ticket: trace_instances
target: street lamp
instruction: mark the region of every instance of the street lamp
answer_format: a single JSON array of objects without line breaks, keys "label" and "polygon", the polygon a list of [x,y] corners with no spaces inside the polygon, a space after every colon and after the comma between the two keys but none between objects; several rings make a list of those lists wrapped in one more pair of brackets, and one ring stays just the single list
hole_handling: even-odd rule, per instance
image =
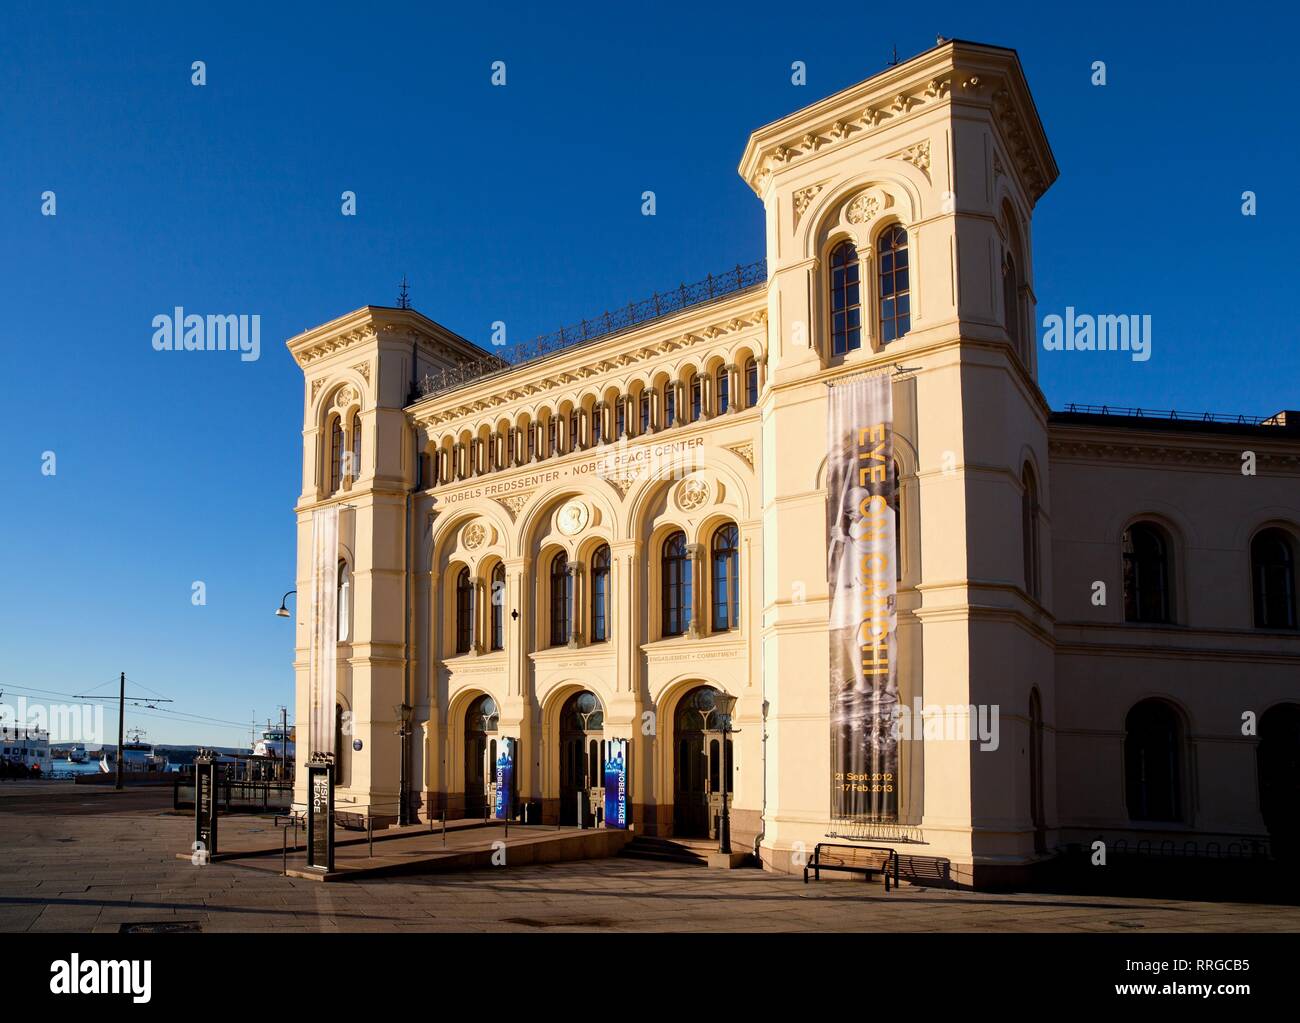
[{"label": "street lamp", "polygon": [[296,589],[287,592],[282,599],[281,606],[273,613],[278,617],[287,618],[291,617],[291,613],[287,608],[286,603],[288,595],[296,595]]},{"label": "street lamp", "polygon": [[721,751],[722,771],[721,795],[722,799],[721,814],[719,829],[719,853],[731,855],[728,794],[731,780],[731,768],[728,737],[731,731],[731,716],[737,701],[736,697],[715,690],[714,701],[714,713],[717,717],[722,733],[722,747]]},{"label": "street lamp", "polygon": [[407,770],[409,736],[411,732],[411,721],[413,708],[409,704],[403,703],[392,707],[399,724],[400,751],[399,778],[399,809],[398,824],[403,826],[411,822],[410,818]]}]

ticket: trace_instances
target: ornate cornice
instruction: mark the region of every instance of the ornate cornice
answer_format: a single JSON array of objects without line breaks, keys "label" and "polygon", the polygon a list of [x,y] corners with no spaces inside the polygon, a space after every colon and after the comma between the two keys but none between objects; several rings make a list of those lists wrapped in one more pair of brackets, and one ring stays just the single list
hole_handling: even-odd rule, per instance
[{"label": "ornate cornice", "polygon": [[[942,101],[989,107],[1002,130],[1032,201],[1036,200],[1057,176],[1057,169],[1014,51],[952,40],[753,132],[741,161],[739,173],[759,196],[763,198],[774,175],[798,164],[805,158],[888,129],[897,134],[901,122]],[[907,160],[929,175],[928,143],[915,143],[887,157]],[[796,221],[802,214],[797,205],[808,200],[796,198]]]},{"label": "ornate cornice", "polygon": [[1255,451],[1257,470],[1285,474],[1300,471],[1300,452],[1283,452],[1263,450],[1249,438],[1242,438],[1240,443],[1229,446],[1178,445],[1125,438],[1104,439],[1098,438],[1064,438],[1054,437],[1049,439],[1049,456],[1062,460],[1105,461],[1154,465],[1178,465],[1217,468],[1240,472],[1243,450]]},{"label": "ornate cornice", "polygon": [[[492,391],[449,406],[413,413],[416,426],[433,427],[582,383],[589,379],[611,374],[632,365],[657,359],[674,352],[709,343],[717,338],[766,325],[768,311],[763,307],[749,312],[735,314],[702,328],[667,337],[620,352],[612,351],[600,356],[590,348],[580,353],[591,361],[585,364],[552,371],[550,375],[521,380],[510,374],[494,378],[490,384]],[[538,371],[532,367],[520,367],[519,376]]]},{"label": "ornate cornice", "polygon": [[[305,369],[338,352],[377,341],[394,340],[415,344],[450,366],[474,359],[492,359],[492,355],[471,342],[413,310],[366,306],[289,339],[286,344],[298,365]],[[369,382],[370,364],[368,360],[352,366]]]}]

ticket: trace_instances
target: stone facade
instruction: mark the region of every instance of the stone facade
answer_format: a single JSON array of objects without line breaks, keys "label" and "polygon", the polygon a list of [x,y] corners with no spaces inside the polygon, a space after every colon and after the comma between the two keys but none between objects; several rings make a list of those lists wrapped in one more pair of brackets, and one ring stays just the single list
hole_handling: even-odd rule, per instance
[{"label": "stone facade", "polygon": [[[767,225],[766,280],[511,366],[412,310],[365,307],[287,342],[304,373],[303,479],[298,508],[299,594],[310,593],[312,509],[339,502],[347,608],[336,701],[361,749],[340,743],[340,802],[395,807],[403,790],[420,814],[482,812],[484,742],[519,740],[518,793],[550,822],[565,820],[584,770],[573,753],[610,738],[630,738],[634,825],[654,835],[707,832],[721,775],[732,774],[733,843],[786,870],[829,830],[829,761],[825,474],[828,383],[864,371],[893,370],[901,562],[897,596],[901,701],[906,707],[987,708],[999,721],[997,745],[920,734],[902,743],[899,828],[876,839],[945,863],[956,881],[980,883],[1025,870],[1067,844],[1094,840],[1267,843],[1255,735],[1242,733],[1243,716],[1300,703],[1300,637],[1293,628],[1257,628],[1252,612],[1252,544],[1262,528],[1300,536],[1299,419],[1238,427],[1051,412],[1037,384],[1032,212],[1058,171],[1014,52],[951,41],[754,132],[739,169],[761,201]],[[1151,749],[1127,741],[1134,706],[1157,699],[1178,717],[1171,759],[1179,820],[1154,820],[1133,806],[1126,765]],[[1150,521],[1165,532],[1172,594],[1166,622],[1126,622],[1124,547],[1135,524]],[[709,753],[709,721],[688,731],[688,703],[703,686],[736,697],[731,765]],[[847,254],[860,290],[855,342],[838,351],[833,276]],[[906,321],[879,290],[901,240],[908,257]],[[297,624],[298,719],[307,721],[307,602]],[[601,717],[577,719],[575,696],[595,695]],[[337,453],[357,448],[360,470],[338,472]],[[1244,450],[1256,452],[1256,473],[1242,474]],[[420,393],[449,370],[458,383]],[[690,570],[689,599],[671,580]],[[479,725],[486,695],[495,717]]]}]

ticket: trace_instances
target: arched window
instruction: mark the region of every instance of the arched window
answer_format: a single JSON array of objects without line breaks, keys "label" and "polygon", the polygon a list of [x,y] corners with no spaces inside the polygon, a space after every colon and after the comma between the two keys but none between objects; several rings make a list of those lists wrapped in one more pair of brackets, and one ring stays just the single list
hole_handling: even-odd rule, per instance
[{"label": "arched window", "polygon": [[701,418],[703,411],[703,375],[696,373],[692,378],[690,388],[690,423],[698,422]]},{"label": "arched window", "polygon": [[842,355],[861,347],[861,304],[860,265],[856,248],[850,241],[842,241],[833,248],[830,255],[830,296],[832,355]]},{"label": "arched window", "polygon": [[1282,529],[1270,528],[1258,532],[1251,544],[1251,555],[1254,601],[1254,623],[1259,628],[1292,629],[1297,627],[1295,573],[1295,553],[1290,537]]},{"label": "arched window", "polygon": [[550,642],[552,646],[560,646],[568,643],[570,635],[570,605],[572,594],[572,584],[566,555],[562,550],[551,560],[550,575]]},{"label": "arched window", "polygon": [[580,423],[578,410],[574,409],[569,413],[568,424],[567,451],[572,452],[578,450],[580,446]]},{"label": "arched window", "polygon": [[456,585],[456,653],[461,654],[470,652],[473,641],[473,583],[468,567],[463,567],[458,574]]},{"label": "arched window", "polygon": [[491,576],[491,595],[490,600],[491,630],[491,650],[495,651],[504,650],[504,631],[503,627],[505,595],[506,589],[505,571],[503,563],[499,562],[494,566]]},{"label": "arched window", "polygon": [[716,398],[716,410],[719,415],[728,411],[730,403],[730,395],[729,391],[730,375],[726,365],[718,367],[715,374]]},{"label": "arched window", "polygon": [[666,637],[683,635],[689,630],[691,619],[691,579],[692,569],[684,532],[678,531],[667,537],[662,548],[661,567],[662,591],[662,634]]},{"label": "arched window", "polygon": [[667,428],[676,425],[676,384],[670,380],[664,387],[664,423]]},{"label": "arched window", "polygon": [[651,395],[649,390],[643,390],[640,395],[639,400],[639,434],[645,434],[650,431],[651,423]]},{"label": "arched window", "polygon": [[737,627],[739,623],[739,554],[738,527],[729,522],[714,533],[711,546],[712,614],[712,631],[721,632]]},{"label": "arched window", "polygon": [[1018,355],[1023,356],[1020,304],[1020,283],[1017,265],[1014,257],[1009,250],[1006,255],[1003,270],[1004,325],[1009,339]]},{"label": "arched window", "polygon": [[888,343],[907,334],[910,329],[910,293],[907,231],[896,223],[885,228],[878,237],[877,246],[879,261],[879,315],[882,343]]},{"label": "arched window", "polygon": [[1123,559],[1123,579],[1125,618],[1128,622],[1165,623],[1171,621],[1171,604],[1169,586],[1169,543],[1163,530],[1152,522],[1140,522],[1132,525],[1125,532],[1122,539]]},{"label": "arched window", "polygon": [[354,481],[360,478],[362,467],[362,425],[359,411],[353,418],[352,431],[352,448],[350,469],[351,477]]},{"label": "arched window", "polygon": [[1132,820],[1175,822],[1182,820],[1181,780],[1182,772],[1182,735],[1177,713],[1167,704],[1158,700],[1146,700],[1133,707],[1127,716],[1124,752],[1127,803],[1129,816]]},{"label": "arched window", "polygon": [[532,462],[536,456],[538,423],[530,423],[527,429],[527,440],[526,444],[527,454],[527,459]]},{"label": "arched window", "polygon": [[342,425],[339,416],[331,417],[330,430],[330,492],[336,492],[341,485],[343,476],[343,463],[344,441]]},{"label": "arched window", "polygon": [[610,561],[610,548],[606,545],[601,545],[593,554],[591,565],[591,622],[590,637],[592,642],[602,642],[608,640],[609,606],[608,608]]},{"label": "arched window", "polygon": [[339,562],[336,602],[337,626],[337,638],[339,642],[348,642],[351,638],[350,631],[352,576],[352,572],[346,561]]},{"label": "arched window", "polygon": [[1030,465],[1026,464],[1023,469],[1022,518],[1023,563],[1024,583],[1026,591],[1031,598],[1038,599],[1040,595],[1040,562],[1039,523],[1040,513],[1035,475]]},{"label": "arched window", "polygon": [[753,407],[757,404],[759,395],[758,374],[758,366],[756,358],[750,357],[745,364],[745,403],[747,408]]},{"label": "arched window", "polygon": [[616,400],[616,410],[615,437],[622,437],[626,435],[626,401],[623,396],[619,396]]},{"label": "arched window", "polygon": [[590,423],[591,427],[590,431],[592,444],[597,445],[603,442],[603,429],[605,405],[601,402],[597,402],[593,404],[590,416]]},{"label": "arched window", "polygon": [[336,703],[334,746],[335,758],[335,785],[342,788],[348,784],[350,775],[350,750],[344,734],[344,711],[341,703]]},{"label": "arched window", "polygon": [[553,415],[547,419],[546,438],[546,447],[543,457],[551,457],[560,453],[559,441],[559,419]]}]

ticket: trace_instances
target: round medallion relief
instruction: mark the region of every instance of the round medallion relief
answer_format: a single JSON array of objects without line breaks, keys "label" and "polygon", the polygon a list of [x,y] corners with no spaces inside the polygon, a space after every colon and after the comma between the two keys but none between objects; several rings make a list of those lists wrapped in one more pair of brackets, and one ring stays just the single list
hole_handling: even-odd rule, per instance
[{"label": "round medallion relief", "polygon": [[693,511],[703,506],[709,498],[709,487],[703,480],[696,478],[690,478],[678,485],[676,492],[676,502],[683,511]]},{"label": "round medallion relief", "polygon": [[487,537],[487,529],[480,523],[472,523],[463,529],[462,540],[464,547],[470,550],[475,550],[483,545]]},{"label": "round medallion relief", "polygon": [[573,500],[564,505],[560,510],[557,516],[557,527],[563,535],[572,536],[581,532],[586,526],[590,520],[590,511],[584,502],[577,500]]}]

